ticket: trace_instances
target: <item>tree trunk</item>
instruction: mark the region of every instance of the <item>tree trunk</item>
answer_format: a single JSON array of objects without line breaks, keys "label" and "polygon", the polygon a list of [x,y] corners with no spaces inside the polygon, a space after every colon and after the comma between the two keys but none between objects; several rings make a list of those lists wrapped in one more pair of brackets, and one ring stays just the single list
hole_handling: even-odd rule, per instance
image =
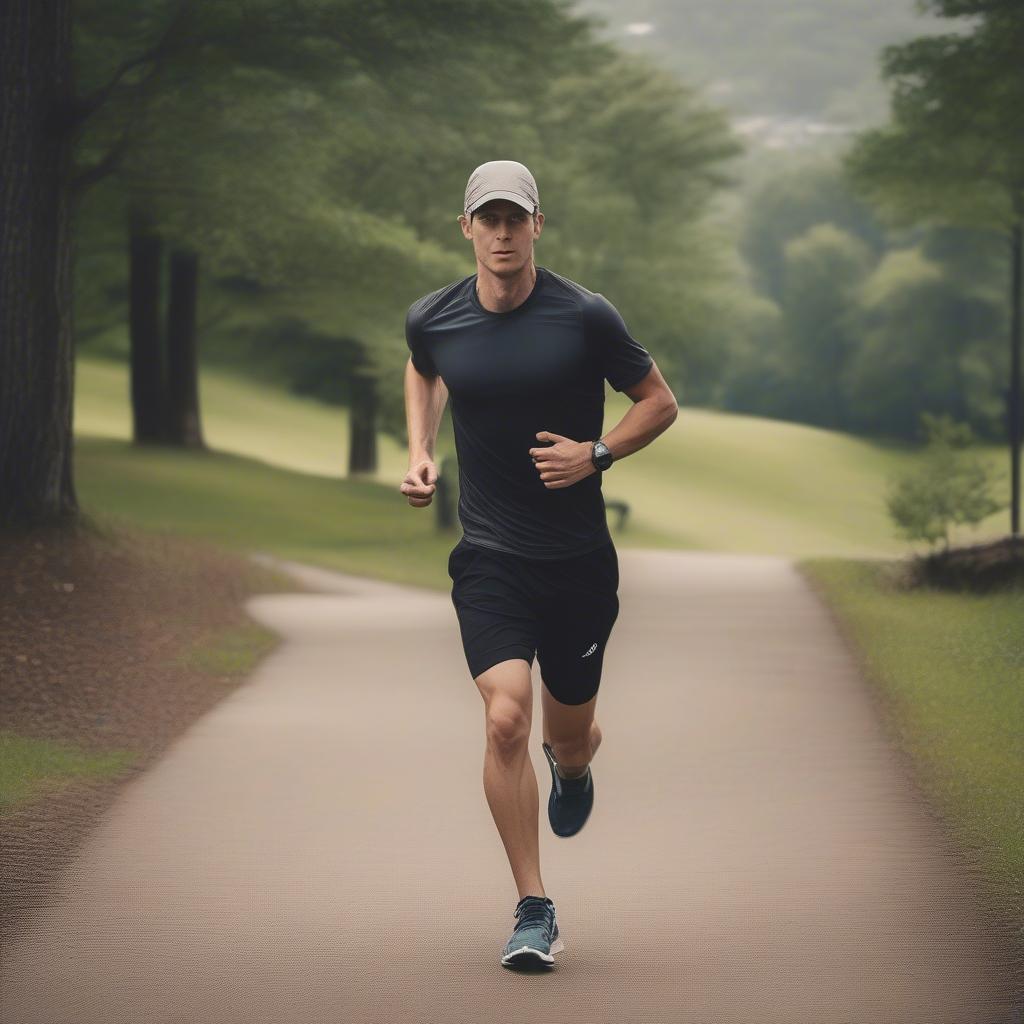
[{"label": "tree trunk", "polygon": [[161,240],[151,226],[148,218],[141,210],[133,210],[129,215],[130,253],[130,286],[129,319],[131,397],[133,420],[133,435],[135,443],[158,443],[163,441],[166,412],[160,319],[160,304]]},{"label": "tree trunk", "polygon": [[77,522],[78,508],[73,479],[72,425],[74,373],[69,179],[72,142],[71,14],[69,0],[7,0],[0,24],[0,526],[18,527]]},{"label": "tree trunk", "polygon": [[362,373],[356,372],[352,377],[350,409],[350,442],[348,474],[365,473],[375,473],[377,466],[376,428],[377,424],[378,400],[376,378],[367,372]]},{"label": "tree trunk", "polygon": [[198,254],[189,250],[174,250],[170,257],[170,287],[167,326],[167,407],[166,438],[170,444],[188,447],[204,448],[199,411],[197,333]]},{"label": "tree trunk", "polygon": [[1021,497],[1020,478],[1022,435],[1024,435],[1024,416],[1022,412],[1021,389],[1022,299],[1022,235],[1024,231],[1024,216],[1018,216],[1011,233],[1012,270],[1011,297],[1011,359],[1009,401],[1009,433],[1011,449],[1011,533],[1016,536],[1020,531],[1020,505]]}]

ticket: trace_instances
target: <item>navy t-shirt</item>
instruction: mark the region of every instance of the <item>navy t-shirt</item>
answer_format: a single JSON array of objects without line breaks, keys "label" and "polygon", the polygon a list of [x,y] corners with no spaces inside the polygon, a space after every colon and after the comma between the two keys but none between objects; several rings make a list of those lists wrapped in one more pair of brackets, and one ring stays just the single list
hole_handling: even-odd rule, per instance
[{"label": "navy t-shirt", "polygon": [[603,433],[604,379],[618,392],[630,387],[649,373],[654,361],[646,349],[632,337],[616,308],[605,297],[538,265],[535,286],[526,300],[514,309],[496,313],[483,308],[476,293],[476,273],[422,297],[410,306],[406,321],[406,337],[414,367],[425,377],[441,376],[449,392],[458,461],[460,492],[458,511],[465,543],[535,559],[569,558],[611,542],[598,471],[567,487],[546,488],[528,450],[546,445],[535,434],[546,430],[584,443],[598,439]]}]

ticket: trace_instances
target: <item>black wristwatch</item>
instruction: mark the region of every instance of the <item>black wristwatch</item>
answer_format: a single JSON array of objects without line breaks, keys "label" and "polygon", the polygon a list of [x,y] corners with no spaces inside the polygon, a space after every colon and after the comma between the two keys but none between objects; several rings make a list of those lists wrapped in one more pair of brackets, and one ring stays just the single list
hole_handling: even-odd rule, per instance
[{"label": "black wristwatch", "polygon": [[608,469],[613,464],[614,458],[609,448],[600,440],[594,440],[591,458],[593,463],[598,470],[603,472]]}]

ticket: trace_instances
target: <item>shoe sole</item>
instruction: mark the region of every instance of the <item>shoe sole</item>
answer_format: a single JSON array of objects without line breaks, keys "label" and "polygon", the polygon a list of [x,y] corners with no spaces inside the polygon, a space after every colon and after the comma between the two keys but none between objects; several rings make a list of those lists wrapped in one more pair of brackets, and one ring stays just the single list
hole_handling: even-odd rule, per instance
[{"label": "shoe sole", "polygon": [[[549,825],[551,826],[553,834],[561,838],[569,838],[576,835],[580,832],[590,819],[592,811],[592,805],[586,817],[576,830],[569,832],[560,832],[555,829],[555,825],[551,820],[550,804],[551,798],[549,794]],[[556,769],[552,751],[545,742],[542,746],[543,752],[548,763],[552,778],[552,795],[555,788]]]},{"label": "shoe sole", "polygon": [[542,951],[529,946],[524,946],[520,948],[502,956],[501,963],[506,966],[521,966],[540,965],[549,966],[554,964],[554,954],[564,951],[564,944],[560,937],[551,944],[550,952],[546,954]]}]

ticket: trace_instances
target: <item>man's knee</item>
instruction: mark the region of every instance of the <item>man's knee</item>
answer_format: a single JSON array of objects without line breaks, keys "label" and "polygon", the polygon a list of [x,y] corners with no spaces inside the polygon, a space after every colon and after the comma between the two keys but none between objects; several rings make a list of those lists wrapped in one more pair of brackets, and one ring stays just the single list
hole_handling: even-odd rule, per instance
[{"label": "man's knee", "polygon": [[532,719],[532,680],[528,663],[519,659],[504,662],[482,674],[477,681],[486,706],[486,733],[488,745],[500,755],[515,755],[528,744]]},{"label": "man's knee", "polygon": [[600,728],[595,720],[581,723],[579,729],[573,732],[552,733],[550,744],[556,760],[560,765],[571,766],[582,766],[591,761],[602,739]]},{"label": "man's knee", "polygon": [[486,710],[486,727],[487,741],[493,750],[501,755],[513,755],[526,746],[529,740],[531,725],[531,716],[528,710],[519,702],[500,696],[492,700]]},{"label": "man's knee", "polygon": [[573,766],[581,766],[589,763],[593,755],[593,745],[589,736],[551,741],[551,747],[556,760],[560,765]]}]

